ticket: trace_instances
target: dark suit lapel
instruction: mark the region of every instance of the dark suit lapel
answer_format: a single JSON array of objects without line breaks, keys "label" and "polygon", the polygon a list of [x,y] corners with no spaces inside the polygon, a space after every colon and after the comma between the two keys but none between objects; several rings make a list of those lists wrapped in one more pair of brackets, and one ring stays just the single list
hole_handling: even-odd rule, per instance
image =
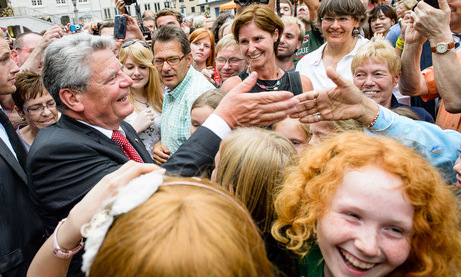
[{"label": "dark suit lapel", "polygon": [[[9,138],[11,144],[15,152],[17,157],[20,164],[23,168],[25,171],[26,160],[27,154],[25,149],[17,134],[7,116],[4,112],[0,110],[0,122],[4,127]],[[8,150],[10,149],[7,146]]]},{"label": "dark suit lapel", "polygon": [[13,169],[20,177],[24,183],[27,183],[27,178],[25,172],[21,166],[18,162],[8,146],[4,143],[2,139],[0,139],[0,157],[4,159]]}]

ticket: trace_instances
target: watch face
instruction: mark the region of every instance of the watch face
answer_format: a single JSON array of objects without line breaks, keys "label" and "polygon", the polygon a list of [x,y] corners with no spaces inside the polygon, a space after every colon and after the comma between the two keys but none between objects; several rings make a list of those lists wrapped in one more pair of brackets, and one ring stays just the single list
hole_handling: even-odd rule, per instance
[{"label": "watch face", "polygon": [[436,51],[439,53],[443,53],[447,52],[448,48],[447,44],[441,43],[436,46]]}]

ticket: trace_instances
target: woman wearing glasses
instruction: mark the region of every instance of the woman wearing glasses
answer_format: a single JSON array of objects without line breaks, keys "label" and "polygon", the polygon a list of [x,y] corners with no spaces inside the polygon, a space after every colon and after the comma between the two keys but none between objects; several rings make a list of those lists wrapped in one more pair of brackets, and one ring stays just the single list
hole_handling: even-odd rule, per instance
[{"label": "woman wearing glasses", "polygon": [[153,156],[153,147],[159,141],[160,137],[161,114],[162,110],[163,97],[158,73],[152,63],[153,55],[148,45],[145,41],[135,40],[131,40],[123,43],[119,53],[119,59],[123,66],[123,72],[129,76],[133,80],[133,84],[130,88],[131,92],[129,96],[129,99],[134,108],[134,112],[129,116],[126,119],[138,133],[151,157]]},{"label": "woman wearing glasses", "polygon": [[298,63],[296,69],[300,74],[308,76],[312,82],[314,90],[325,88],[334,87],[335,85],[326,75],[326,67],[332,67],[342,76],[351,81],[352,81],[351,64],[354,55],[356,51],[362,44],[366,42],[366,39],[360,36],[360,27],[366,17],[366,9],[360,0],[325,0],[321,2],[318,10],[317,21],[326,41],[319,49],[310,53],[301,59]]},{"label": "woman wearing glasses", "polygon": [[12,96],[16,106],[17,111],[26,126],[20,125],[17,132],[27,151],[29,151],[31,145],[40,129],[52,124],[58,120],[59,116],[56,107],[56,103],[43,85],[41,77],[41,74],[34,71],[23,71],[15,75],[16,80],[15,84],[16,88],[16,92]]},{"label": "woman wearing glasses", "polygon": [[258,77],[257,83],[249,92],[275,91],[284,90],[299,94],[303,92],[312,90],[312,85],[308,77],[301,76],[297,73],[291,74],[286,73],[276,65],[276,52],[284,26],[280,18],[266,5],[255,5],[247,8],[240,16],[236,18],[233,24],[233,33],[235,40],[239,43],[241,51],[244,57],[249,63],[249,67],[243,71],[237,76],[230,78],[224,82],[222,88],[226,90],[233,88],[253,72],[258,72]]}]

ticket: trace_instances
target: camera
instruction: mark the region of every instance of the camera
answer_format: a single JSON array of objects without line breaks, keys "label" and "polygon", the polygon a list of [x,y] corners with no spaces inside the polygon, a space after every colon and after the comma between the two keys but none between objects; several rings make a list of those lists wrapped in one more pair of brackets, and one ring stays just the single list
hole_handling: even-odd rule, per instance
[{"label": "camera", "polygon": [[125,5],[130,5],[137,2],[135,1],[137,0],[124,0]]},{"label": "camera", "polygon": [[70,31],[75,32],[83,30],[82,29],[82,25],[80,24],[76,24],[78,25],[70,25]]},{"label": "camera", "polygon": [[268,4],[269,2],[269,0],[234,0],[234,3],[238,4],[242,6],[248,6],[252,4]]}]

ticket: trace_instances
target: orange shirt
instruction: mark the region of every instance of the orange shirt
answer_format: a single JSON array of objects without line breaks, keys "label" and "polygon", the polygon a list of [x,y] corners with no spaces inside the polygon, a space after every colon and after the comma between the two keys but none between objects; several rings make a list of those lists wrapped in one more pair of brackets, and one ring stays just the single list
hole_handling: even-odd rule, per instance
[{"label": "orange shirt", "polygon": [[[443,129],[449,129],[456,130],[461,133],[461,113],[455,114],[450,113],[445,110],[445,105],[442,99],[436,119],[436,124]],[[436,83],[434,78],[434,74],[433,67],[430,67],[422,71],[422,73],[425,79],[428,90],[428,94],[420,97],[425,101],[428,101],[438,97],[440,97],[437,90]],[[461,52],[457,52],[457,57],[459,62],[461,63]]]}]

